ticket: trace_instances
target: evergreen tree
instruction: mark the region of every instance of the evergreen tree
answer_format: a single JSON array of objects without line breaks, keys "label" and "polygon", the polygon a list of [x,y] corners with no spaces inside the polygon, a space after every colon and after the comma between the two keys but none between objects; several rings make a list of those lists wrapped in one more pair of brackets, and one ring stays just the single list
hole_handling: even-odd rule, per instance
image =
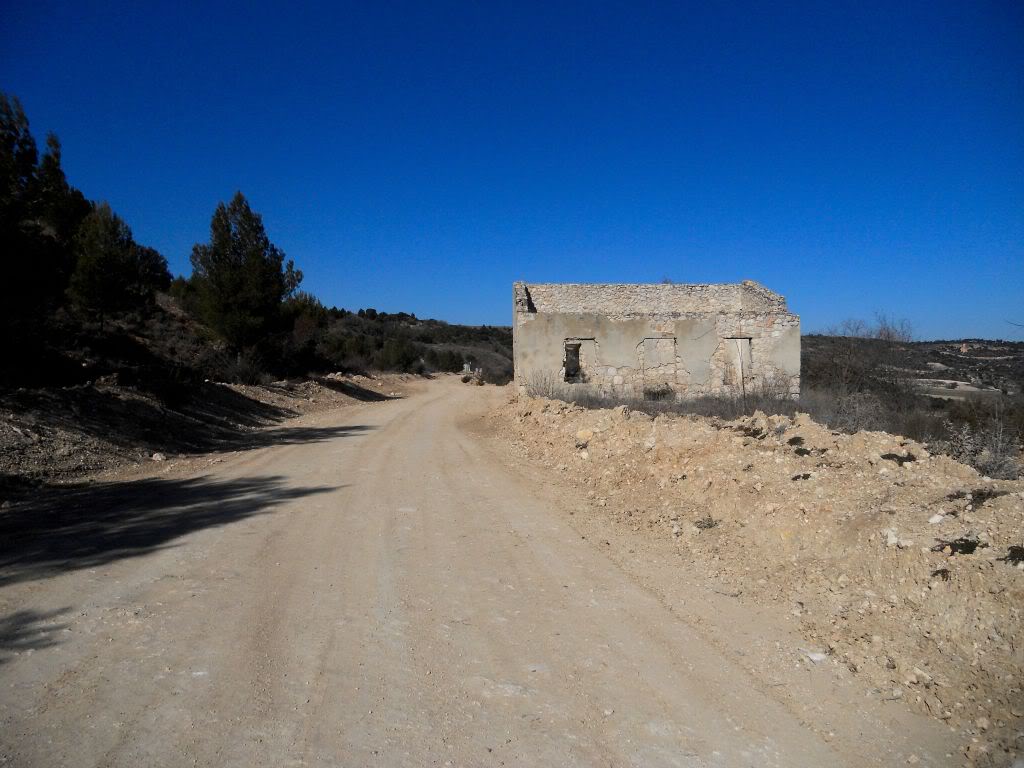
[{"label": "evergreen tree", "polygon": [[168,288],[170,281],[166,260],[156,250],[136,244],[128,225],[112,211],[108,204],[102,203],[95,206],[79,227],[74,240],[75,269],[71,277],[68,293],[76,308],[97,315],[102,323],[105,317],[111,313],[142,308],[151,301],[155,290]]},{"label": "evergreen tree", "polygon": [[60,141],[52,134],[47,138],[47,148],[40,160],[29,122],[19,101],[0,92],[0,253],[6,278],[0,291],[0,321],[11,330],[18,329],[19,334],[36,331],[40,320],[62,300],[73,265],[72,240],[77,228],[91,208],[83,195],[68,184],[61,167]]},{"label": "evergreen tree", "polygon": [[37,147],[29,129],[29,123],[19,100],[0,93],[0,226],[6,238],[28,218],[29,203],[35,190],[36,167],[38,160]]},{"label": "evergreen tree", "polygon": [[198,305],[202,319],[235,348],[239,349],[259,343],[280,322],[282,302],[296,291],[303,276],[290,259],[286,264],[284,253],[269,241],[260,215],[253,211],[241,192],[237,192],[229,204],[219,203],[213,215],[209,244],[195,244],[192,251],[193,281],[198,293]]},{"label": "evergreen tree", "polygon": [[78,227],[91,210],[91,205],[80,191],[69,185],[61,165],[61,146],[56,134],[50,133],[47,138],[47,148],[40,161],[37,173],[37,190],[35,204],[37,219],[52,237],[63,246],[70,244]]},{"label": "evergreen tree", "polygon": [[172,280],[166,258],[155,249],[151,247],[136,244],[133,265],[135,281],[134,289],[137,296],[137,301],[144,304],[150,301],[155,291],[169,291]]}]

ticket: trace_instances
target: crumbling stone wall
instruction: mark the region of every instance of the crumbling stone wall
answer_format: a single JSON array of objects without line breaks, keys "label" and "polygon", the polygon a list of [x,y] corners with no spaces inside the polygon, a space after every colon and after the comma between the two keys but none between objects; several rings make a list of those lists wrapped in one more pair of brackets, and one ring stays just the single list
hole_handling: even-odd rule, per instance
[{"label": "crumbling stone wall", "polygon": [[[785,389],[795,397],[799,392],[800,356],[799,318],[788,311],[783,297],[752,281],[737,284],[686,285],[678,284],[623,285],[551,284],[514,284],[514,336],[515,379],[521,388],[541,379],[610,394],[683,397],[738,394],[764,385]],[[565,381],[566,344],[579,350],[581,375]]]},{"label": "crumbling stone wall", "polygon": [[564,313],[599,314],[614,318],[634,316],[665,316],[688,312],[732,312],[742,310],[743,297],[740,285],[719,284],[532,284],[517,283],[525,290],[538,313]]}]

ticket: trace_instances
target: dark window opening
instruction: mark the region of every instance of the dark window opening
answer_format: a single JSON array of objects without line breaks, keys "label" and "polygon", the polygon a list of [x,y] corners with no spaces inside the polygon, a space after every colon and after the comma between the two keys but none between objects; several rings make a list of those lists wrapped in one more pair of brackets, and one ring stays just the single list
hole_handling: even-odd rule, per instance
[{"label": "dark window opening", "polygon": [[582,381],[582,374],[580,360],[580,355],[581,343],[574,343],[566,342],[565,347],[564,370],[564,378],[566,382],[577,382]]}]

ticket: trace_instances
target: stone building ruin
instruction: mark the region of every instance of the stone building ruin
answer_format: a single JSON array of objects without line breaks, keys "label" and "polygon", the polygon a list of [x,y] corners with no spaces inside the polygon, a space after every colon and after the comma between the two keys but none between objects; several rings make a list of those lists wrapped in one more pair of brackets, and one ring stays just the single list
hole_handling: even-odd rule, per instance
[{"label": "stone building ruin", "polygon": [[800,380],[800,317],[789,312],[784,298],[751,280],[736,284],[539,284],[516,282],[513,287],[514,308],[513,329],[515,379],[520,390],[556,391],[576,387],[602,394],[658,399],[718,395],[741,396],[763,386],[798,397]]}]

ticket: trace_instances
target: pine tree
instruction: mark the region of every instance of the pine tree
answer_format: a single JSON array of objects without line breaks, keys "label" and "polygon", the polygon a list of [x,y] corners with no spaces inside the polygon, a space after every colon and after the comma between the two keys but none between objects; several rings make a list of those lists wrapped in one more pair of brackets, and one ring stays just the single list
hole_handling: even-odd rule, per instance
[{"label": "pine tree", "polygon": [[74,239],[75,268],[71,277],[68,294],[76,308],[98,316],[102,325],[104,318],[114,312],[139,309],[151,302],[155,290],[166,289],[170,283],[170,276],[165,258],[154,249],[137,245],[127,224],[113,212],[107,203],[99,203],[83,221]]},{"label": "pine tree", "polygon": [[261,342],[280,320],[282,302],[296,291],[303,276],[290,259],[286,264],[284,253],[269,240],[260,215],[252,210],[242,193],[238,191],[229,204],[219,203],[212,217],[209,244],[195,244],[192,251],[193,281],[198,292],[200,316],[237,350]]},{"label": "pine tree", "polygon": [[0,93],[0,226],[5,237],[28,217],[29,204],[35,189],[36,169],[38,158],[36,143],[30,132],[28,119],[19,100]]},{"label": "pine tree", "polygon": [[129,308],[130,298],[126,284],[130,276],[130,267],[135,246],[130,229],[125,222],[113,212],[108,204],[101,203],[82,221],[74,241],[76,264],[67,293],[78,309],[98,316],[102,325],[105,317],[111,312]]},{"label": "pine tree", "polygon": [[91,210],[91,205],[80,191],[69,185],[61,164],[61,146],[56,134],[50,133],[47,138],[47,148],[40,161],[37,173],[37,188],[34,203],[38,218],[49,235],[53,237],[63,246],[70,244],[78,227]]},{"label": "pine tree", "polygon": [[0,326],[5,326],[9,335],[23,336],[37,332],[43,318],[62,301],[73,265],[72,239],[80,223],[90,210],[90,206],[82,194],[68,184],[61,166],[61,147],[55,135],[48,136],[46,149],[41,160],[24,111],[18,99],[0,93],[0,257],[6,277],[0,288]]}]

